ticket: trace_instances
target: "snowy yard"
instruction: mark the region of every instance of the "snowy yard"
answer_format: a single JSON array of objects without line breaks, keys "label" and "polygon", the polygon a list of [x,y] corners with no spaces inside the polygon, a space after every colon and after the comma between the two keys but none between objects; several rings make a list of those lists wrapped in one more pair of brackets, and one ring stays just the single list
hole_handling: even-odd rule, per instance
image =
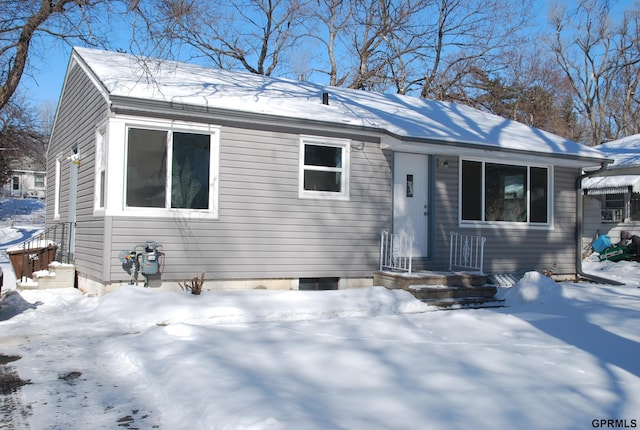
[{"label": "snowy yard", "polygon": [[[408,293],[380,288],[333,291],[263,291],[205,292],[200,296],[128,286],[104,297],[85,297],[73,289],[5,292],[15,287],[15,279],[7,275],[0,312],[0,428],[35,429],[319,429],[578,429],[622,427],[635,428],[640,422],[640,265],[630,262],[588,264],[587,271],[629,283],[621,287],[583,283],[556,283],[532,272],[512,289],[501,291],[508,306],[491,309],[440,311],[415,300]],[[9,243],[32,229],[0,229],[0,242]],[[4,255],[2,269],[11,271]]]}]

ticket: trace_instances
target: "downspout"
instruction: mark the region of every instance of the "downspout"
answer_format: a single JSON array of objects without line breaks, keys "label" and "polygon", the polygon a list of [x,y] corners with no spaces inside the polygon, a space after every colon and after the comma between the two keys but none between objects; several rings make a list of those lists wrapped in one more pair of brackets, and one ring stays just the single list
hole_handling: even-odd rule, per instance
[{"label": "downspout", "polygon": [[583,200],[582,183],[583,179],[596,175],[606,170],[608,163],[604,162],[598,170],[580,175],[576,180],[577,202],[577,213],[576,230],[575,234],[576,238],[576,268],[577,274],[581,277],[594,282],[603,284],[616,285],[626,285],[621,282],[600,277],[583,272],[582,267],[582,240],[583,218]]}]

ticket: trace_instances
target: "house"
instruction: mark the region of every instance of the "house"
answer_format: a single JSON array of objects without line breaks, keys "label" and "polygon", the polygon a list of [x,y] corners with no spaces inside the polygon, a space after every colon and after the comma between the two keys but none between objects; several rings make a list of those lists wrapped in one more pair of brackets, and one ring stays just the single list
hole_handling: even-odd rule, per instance
[{"label": "house", "polygon": [[10,160],[9,165],[9,173],[8,171],[9,180],[2,185],[2,196],[9,197],[36,198],[41,199],[45,198],[46,184],[46,172],[42,163],[34,160],[28,157],[24,157]]},{"label": "house", "polygon": [[448,269],[450,231],[487,237],[483,266],[487,274],[547,269],[557,276],[576,276],[576,179],[584,168],[597,167],[608,161],[599,151],[525,125],[461,105],[396,95],[365,92],[82,48],[75,48],[70,58],[48,151],[47,221],[50,226],[60,223],[76,225],[69,250],[78,273],[78,286],[85,291],[107,291],[129,281],[128,252],[140,244],[153,243],[149,265],[161,267],[161,285],[168,288],[205,271],[206,288],[306,288],[310,283],[343,288],[371,285],[379,261],[381,231],[391,231],[413,237],[411,257],[414,269],[439,270]]},{"label": "house", "polygon": [[583,236],[583,245],[587,248],[596,234],[609,235],[614,243],[620,242],[621,231],[627,231],[640,236],[640,134],[627,137],[600,145],[598,149],[614,162],[607,169],[583,180],[582,186],[584,193],[583,215],[584,219]]}]

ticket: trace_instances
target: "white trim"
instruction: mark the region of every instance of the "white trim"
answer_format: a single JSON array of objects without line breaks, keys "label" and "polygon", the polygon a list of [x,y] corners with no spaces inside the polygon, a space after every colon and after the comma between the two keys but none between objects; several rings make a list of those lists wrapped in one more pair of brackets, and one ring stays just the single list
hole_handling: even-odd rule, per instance
[{"label": "white trim", "polygon": [[[108,138],[106,125],[96,129],[95,137],[94,156],[95,160],[94,177],[94,207],[93,216],[99,216],[104,215],[105,211],[107,190],[107,180]],[[104,179],[100,177],[103,171],[104,173]],[[101,197],[102,195],[102,206],[100,203]]]},{"label": "white trim", "polygon": [[[536,163],[518,162],[505,162],[501,160],[490,160],[479,158],[459,157],[458,186],[458,224],[460,228],[469,227],[478,227],[520,229],[531,229],[552,230],[554,227],[554,183],[553,179],[554,175],[554,166]],[[520,222],[508,221],[462,220],[462,180],[463,170],[462,165],[463,161],[482,162],[481,179],[482,194],[481,199],[481,215],[483,219],[485,215],[485,200],[486,188],[485,167],[487,163],[494,164],[499,164],[509,166],[526,167],[527,177],[527,196],[526,200],[527,212],[527,221]],[[530,213],[530,205],[531,201],[530,196],[530,172],[532,167],[547,169],[547,223],[537,223],[529,221]]]},{"label": "white trim", "polygon": [[[351,141],[348,139],[328,138],[319,136],[300,135],[299,156],[299,198],[306,199],[348,200],[350,197],[350,157]],[[338,168],[315,166],[305,168],[304,160],[305,152],[305,144],[341,148],[341,161],[342,167]],[[305,170],[337,172],[341,172],[341,192],[304,190],[304,174]]]},{"label": "white trim", "polygon": [[54,190],[54,220],[60,220],[60,205],[61,185],[60,180],[61,182],[61,158],[60,156],[55,159],[55,167]]},{"label": "white trim", "polygon": [[[108,142],[107,163],[107,187],[108,191],[105,202],[105,215],[110,216],[125,216],[155,218],[210,219],[219,219],[219,209],[218,188],[220,137],[221,127],[216,125],[122,115],[118,115],[110,119],[107,129]],[[125,201],[126,195],[127,137],[129,128],[136,128],[167,131],[171,137],[173,132],[200,133],[210,135],[209,209],[181,209],[169,208],[166,202],[164,208],[153,208],[127,207]],[[172,141],[170,137],[167,149],[171,150]],[[171,157],[167,156],[167,163],[171,164]],[[167,190],[167,201],[171,193]],[[169,166],[166,174],[171,174]],[[170,186],[168,178],[165,186]],[[118,194],[112,190],[121,190]],[[122,174],[113,174],[120,171]]]}]

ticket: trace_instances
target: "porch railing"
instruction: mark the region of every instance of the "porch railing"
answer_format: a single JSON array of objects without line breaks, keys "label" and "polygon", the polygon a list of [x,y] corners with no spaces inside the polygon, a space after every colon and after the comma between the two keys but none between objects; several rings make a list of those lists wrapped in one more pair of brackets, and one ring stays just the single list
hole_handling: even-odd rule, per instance
[{"label": "porch railing", "polygon": [[450,232],[450,253],[449,272],[454,269],[473,270],[483,273],[484,246],[487,239],[482,236],[466,235],[462,235],[456,232]]},{"label": "porch railing", "polygon": [[395,271],[411,273],[412,269],[412,255],[413,237],[399,234],[393,234],[385,231],[381,234],[380,255],[380,271]]},{"label": "porch railing", "polygon": [[27,240],[7,251],[10,260],[17,278],[24,281],[26,277],[30,277],[35,271],[46,270],[53,261],[67,264],[73,262],[73,243],[75,223],[71,222],[62,222],[53,225],[42,232],[38,235]]}]

